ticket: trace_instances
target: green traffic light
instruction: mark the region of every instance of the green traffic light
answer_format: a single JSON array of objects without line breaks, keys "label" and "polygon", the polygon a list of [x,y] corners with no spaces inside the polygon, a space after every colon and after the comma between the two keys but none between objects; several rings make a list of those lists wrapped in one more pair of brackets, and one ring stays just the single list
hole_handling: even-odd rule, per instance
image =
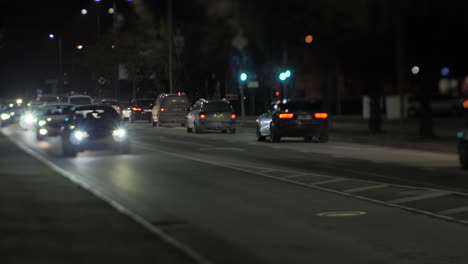
[{"label": "green traffic light", "polygon": [[282,81],[286,80],[287,76],[287,74],[283,72],[279,74],[279,79]]},{"label": "green traffic light", "polygon": [[241,73],[240,75],[240,79],[242,82],[246,81],[248,77],[246,73]]},{"label": "green traffic light", "polygon": [[284,72],[286,74],[286,78],[289,78],[291,76],[291,72],[292,71],[288,70]]}]

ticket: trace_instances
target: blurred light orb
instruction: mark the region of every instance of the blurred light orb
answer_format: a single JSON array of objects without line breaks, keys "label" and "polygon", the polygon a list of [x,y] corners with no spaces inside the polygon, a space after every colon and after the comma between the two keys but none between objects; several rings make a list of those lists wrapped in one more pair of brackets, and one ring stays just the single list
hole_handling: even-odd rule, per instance
[{"label": "blurred light orb", "polygon": [[412,74],[416,75],[419,74],[420,70],[419,66],[413,66],[411,70]]},{"label": "blurred light orb", "polygon": [[49,38],[52,39],[56,38],[55,37],[55,35],[53,34],[49,34]]},{"label": "blurred light orb", "polygon": [[282,72],[281,74],[280,72],[279,79],[282,81],[286,80],[287,77],[286,73]]},{"label": "blurred light orb", "polygon": [[447,67],[443,67],[441,70],[441,75],[445,77],[447,77],[450,73],[450,69]]},{"label": "blurred light orb", "polygon": [[284,72],[286,77],[287,78],[291,77],[291,72],[292,71],[288,70]]},{"label": "blurred light orb", "polygon": [[80,50],[81,50],[85,47],[81,44],[79,44],[78,46],[77,44],[77,49]]},{"label": "blurred light orb", "polygon": [[97,3],[101,2],[101,0],[94,0],[94,2],[98,2]]},{"label": "blurred light orb", "polygon": [[89,12],[85,9],[82,9],[81,12],[82,15],[87,15],[88,13]]},{"label": "blurred light orb", "polygon": [[109,14],[114,14],[115,12],[114,8],[109,8],[108,11]]},{"label": "blurred light orb", "polygon": [[305,43],[309,44],[313,42],[313,35],[309,34],[310,35],[306,35],[305,39]]}]

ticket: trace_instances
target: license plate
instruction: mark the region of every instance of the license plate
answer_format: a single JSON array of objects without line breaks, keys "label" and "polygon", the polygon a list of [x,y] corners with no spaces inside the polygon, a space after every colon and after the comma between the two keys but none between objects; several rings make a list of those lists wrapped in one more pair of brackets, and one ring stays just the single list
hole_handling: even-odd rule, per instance
[{"label": "license plate", "polygon": [[152,112],[152,110],[150,109],[145,109],[144,112]]},{"label": "license plate", "polygon": [[297,118],[299,120],[312,120],[312,115],[298,115]]}]

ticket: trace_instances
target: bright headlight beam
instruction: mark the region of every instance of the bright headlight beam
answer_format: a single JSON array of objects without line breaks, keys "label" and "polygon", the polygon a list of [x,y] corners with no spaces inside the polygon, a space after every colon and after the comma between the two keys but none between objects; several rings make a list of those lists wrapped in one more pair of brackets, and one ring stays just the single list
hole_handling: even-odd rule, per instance
[{"label": "bright headlight beam", "polygon": [[47,122],[43,120],[40,120],[38,123],[39,126],[43,126],[47,124]]}]

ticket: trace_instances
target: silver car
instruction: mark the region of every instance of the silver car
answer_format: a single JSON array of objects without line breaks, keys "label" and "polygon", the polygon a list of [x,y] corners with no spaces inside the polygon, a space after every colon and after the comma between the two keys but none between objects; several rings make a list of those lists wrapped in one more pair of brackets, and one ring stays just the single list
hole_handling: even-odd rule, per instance
[{"label": "silver car", "polygon": [[231,133],[236,133],[236,116],[232,107],[228,100],[221,100],[209,101],[202,99],[197,101],[188,114],[186,120],[186,126],[187,132],[192,132],[199,133],[204,130],[216,130],[225,133],[228,131]]},{"label": "silver car", "polygon": [[74,105],[67,103],[53,103],[49,104],[46,104],[40,107],[36,125],[36,139],[40,141],[49,136],[56,136],[60,135],[62,127],[67,123],[67,119],[68,115],[74,107]]}]

